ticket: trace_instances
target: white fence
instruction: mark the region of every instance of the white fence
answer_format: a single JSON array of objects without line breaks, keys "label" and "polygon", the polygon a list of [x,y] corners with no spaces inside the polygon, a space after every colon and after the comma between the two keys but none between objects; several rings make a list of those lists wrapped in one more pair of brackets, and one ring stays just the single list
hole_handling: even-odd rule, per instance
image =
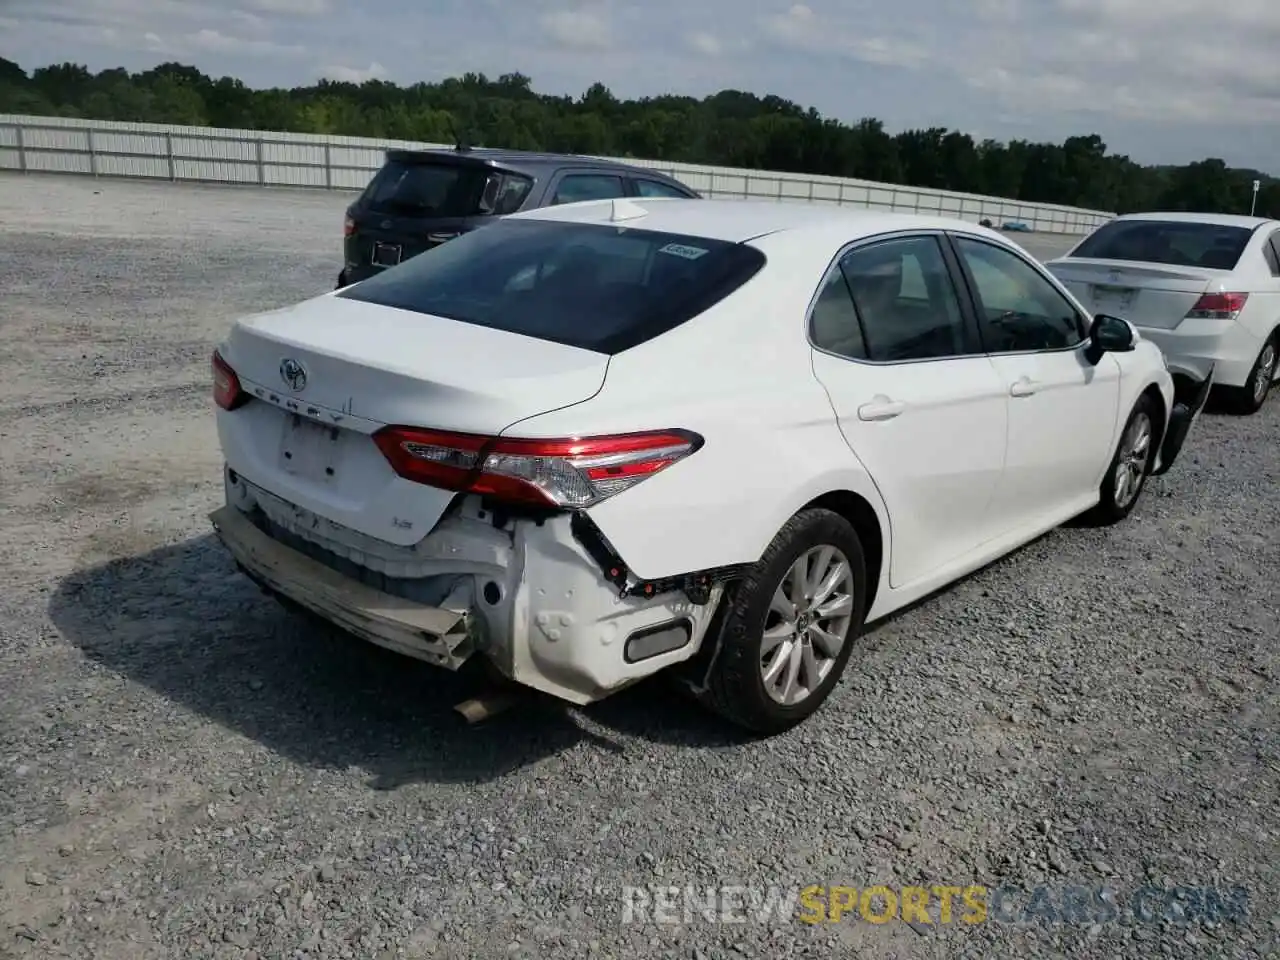
[{"label": "white fence", "polygon": [[[383,161],[383,150],[394,147],[440,147],[445,145],[359,138],[0,114],[0,171],[36,172],[346,190],[361,190]],[[860,180],[631,159],[628,163],[665,172],[710,198],[756,198],[806,202],[824,202],[890,210],[939,214],[974,221],[989,219],[997,226],[1015,220],[1039,232],[1083,234],[1115,215],[1107,212]]]}]

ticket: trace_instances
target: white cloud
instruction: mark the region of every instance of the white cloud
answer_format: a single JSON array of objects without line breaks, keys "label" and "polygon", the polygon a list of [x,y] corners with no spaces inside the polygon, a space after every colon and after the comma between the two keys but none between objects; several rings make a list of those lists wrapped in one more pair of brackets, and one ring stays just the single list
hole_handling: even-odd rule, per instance
[{"label": "white cloud", "polygon": [[321,79],[327,79],[335,82],[361,84],[370,80],[383,80],[388,78],[388,72],[384,66],[378,62],[374,62],[364,69],[354,68],[347,66],[337,65],[326,67],[320,74]]},{"label": "white cloud", "polygon": [[713,34],[701,31],[697,31],[687,36],[686,41],[693,50],[706,56],[715,57],[721,55],[724,51],[724,46],[721,40]]},{"label": "white cloud", "polygon": [[867,22],[862,16],[820,16],[807,4],[795,4],[784,13],[765,17],[762,22],[763,32],[785,45],[814,53],[835,54],[868,63],[888,66],[917,67],[929,58],[930,51],[903,33],[893,37],[876,33],[877,23]]},{"label": "white cloud", "polygon": [[175,36],[162,37],[152,31],[143,35],[143,40],[150,51],[171,58],[182,58],[204,53],[256,58],[265,57],[297,57],[307,52],[302,46],[294,44],[283,44],[264,39],[250,39],[231,36],[211,28],[206,28]]},{"label": "white cloud", "polygon": [[258,12],[275,15],[316,16],[330,12],[330,6],[328,0],[240,0],[244,5],[250,9]]},{"label": "white cloud", "polygon": [[609,49],[613,44],[612,27],[604,10],[585,8],[551,10],[542,16],[541,24],[546,36],[558,45],[571,50],[584,51],[601,51]]}]

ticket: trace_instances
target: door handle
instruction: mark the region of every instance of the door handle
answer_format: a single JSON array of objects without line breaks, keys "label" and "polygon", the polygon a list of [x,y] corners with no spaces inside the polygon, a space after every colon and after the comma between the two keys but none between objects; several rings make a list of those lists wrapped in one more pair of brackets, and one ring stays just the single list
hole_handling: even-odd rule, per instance
[{"label": "door handle", "polygon": [[1037,383],[1024,376],[1013,383],[1010,387],[1009,392],[1012,397],[1026,397],[1034,395],[1037,391]]},{"label": "door handle", "polygon": [[876,395],[871,401],[858,407],[857,412],[859,419],[866,421],[880,421],[892,419],[904,412],[906,405],[899,401],[894,401],[883,395]]}]

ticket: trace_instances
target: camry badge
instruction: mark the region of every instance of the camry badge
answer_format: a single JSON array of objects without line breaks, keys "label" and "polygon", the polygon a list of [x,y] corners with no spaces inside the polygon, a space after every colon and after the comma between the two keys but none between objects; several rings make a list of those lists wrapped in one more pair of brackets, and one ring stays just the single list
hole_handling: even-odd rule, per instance
[{"label": "camry badge", "polygon": [[307,381],[307,374],[301,363],[293,358],[287,358],[281,361],[279,372],[282,380],[293,392],[300,392],[305,388]]}]

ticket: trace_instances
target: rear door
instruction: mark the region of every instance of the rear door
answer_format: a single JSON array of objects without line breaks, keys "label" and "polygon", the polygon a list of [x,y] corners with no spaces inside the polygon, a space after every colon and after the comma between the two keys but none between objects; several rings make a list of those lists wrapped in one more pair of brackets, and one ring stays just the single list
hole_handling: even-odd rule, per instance
[{"label": "rear door", "polygon": [[1008,448],[993,518],[1003,534],[1043,524],[1044,520],[1093,494],[1109,459],[1118,412],[1120,367],[1113,356],[1105,353],[1096,367],[1084,357],[1088,322],[1031,260],[1004,246],[976,237],[953,233],[951,238],[977,313],[982,341],[1009,399]]},{"label": "rear door", "polygon": [[964,307],[939,233],[922,232],[854,244],[829,271],[810,313],[815,375],[828,391],[844,438],[871,475],[889,510],[891,528],[890,583],[896,590],[932,576],[991,538],[990,507],[1003,470],[1008,398],[999,375],[979,347],[971,313]]}]

